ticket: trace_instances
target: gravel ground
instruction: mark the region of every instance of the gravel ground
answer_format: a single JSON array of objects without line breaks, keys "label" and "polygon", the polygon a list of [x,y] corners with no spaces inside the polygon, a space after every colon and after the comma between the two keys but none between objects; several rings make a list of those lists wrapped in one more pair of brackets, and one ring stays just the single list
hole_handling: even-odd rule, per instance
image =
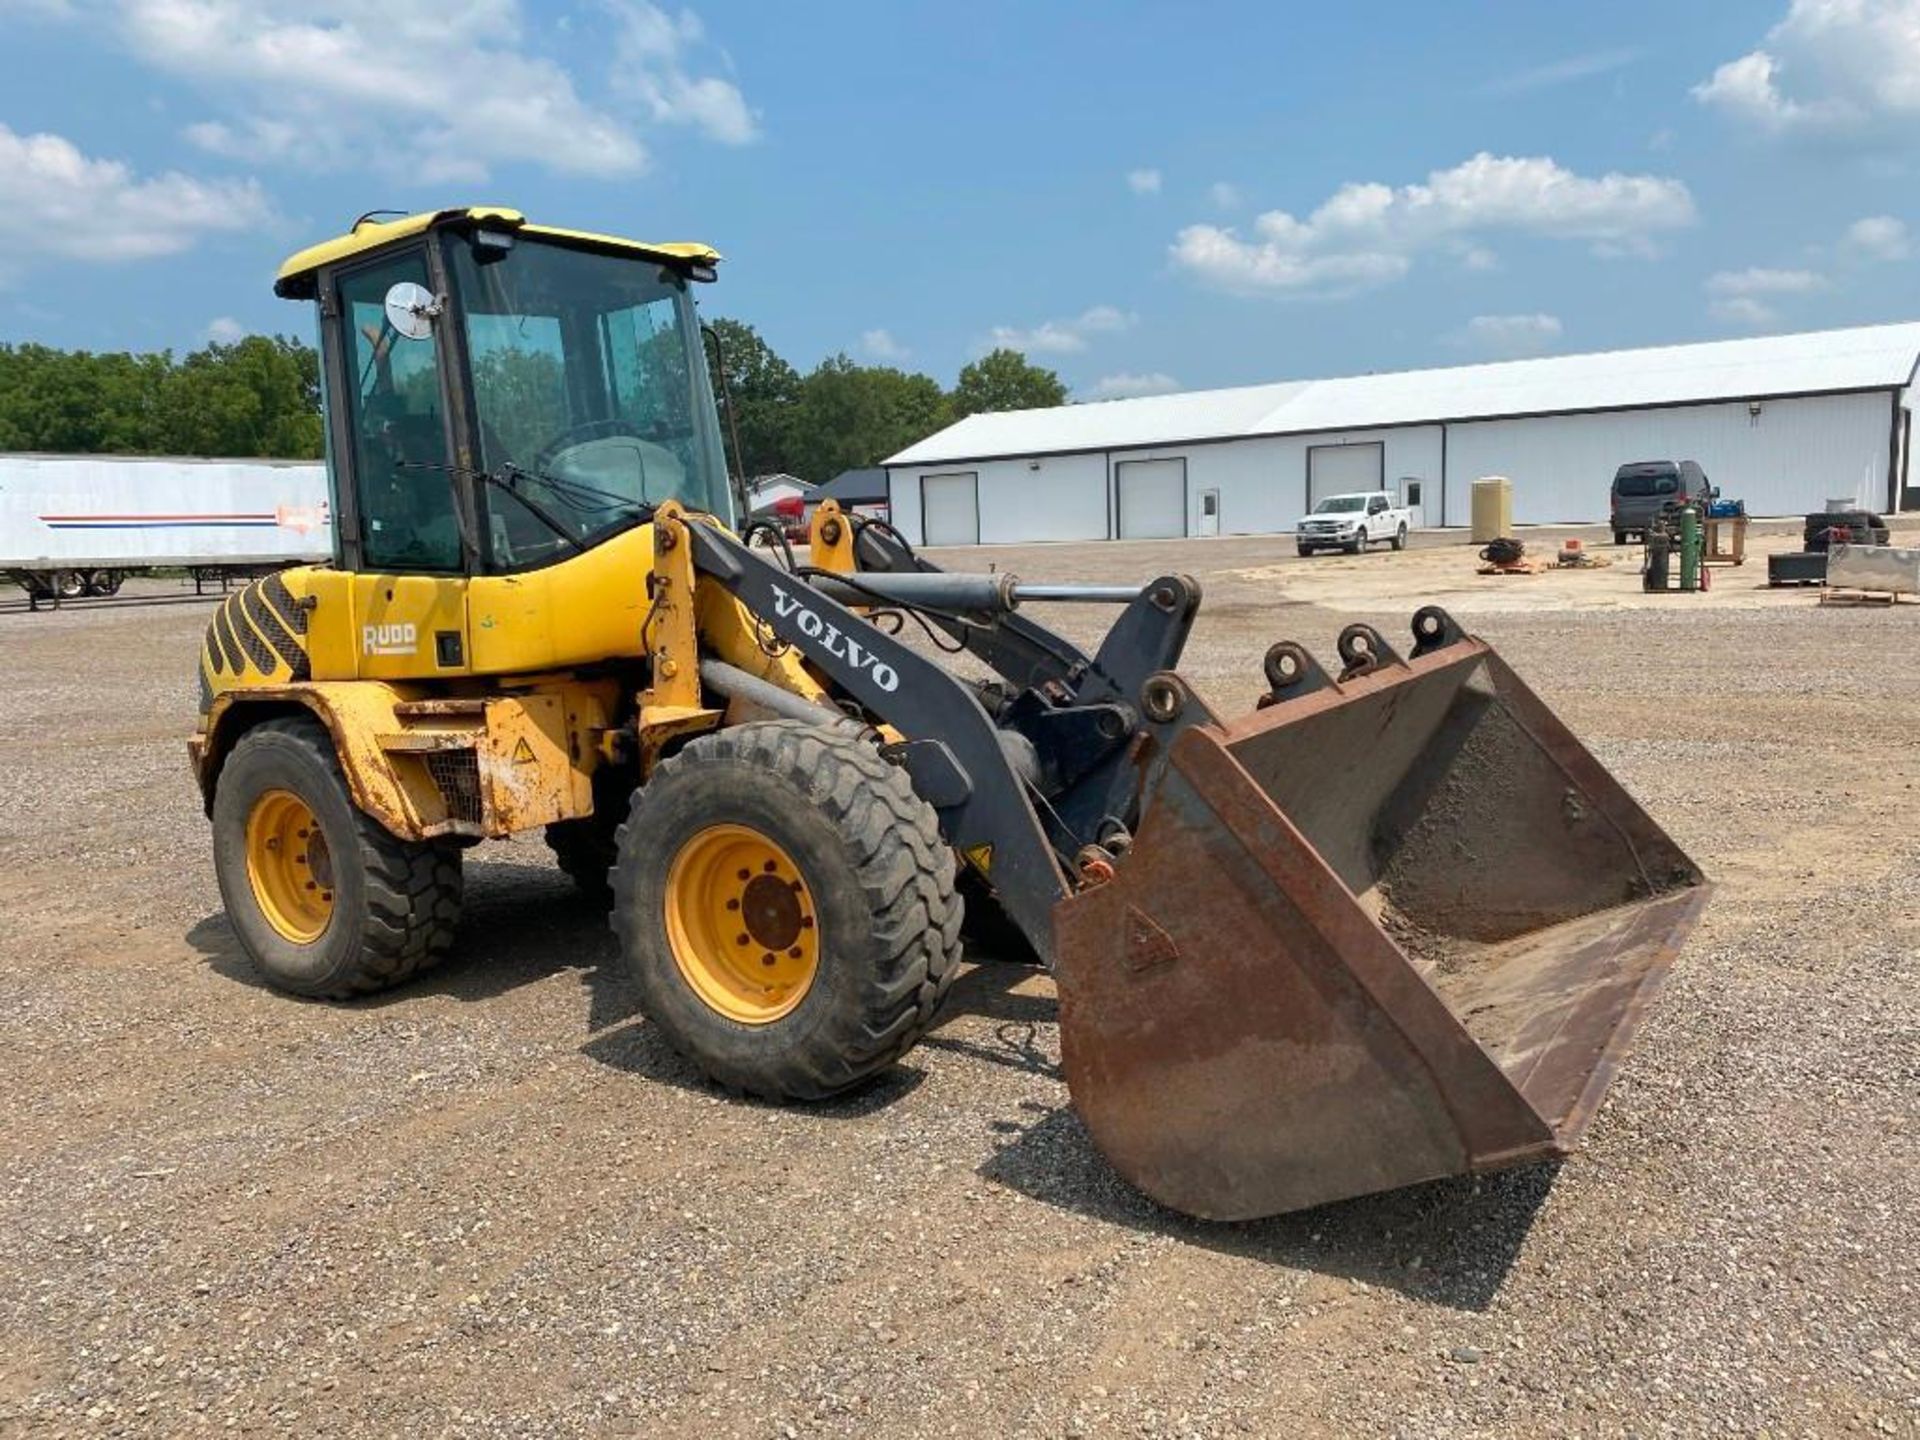
[{"label": "gravel ground", "polygon": [[601,918],[574,897],[537,842],[485,847],[469,859],[470,904],[455,958],[420,984],[356,1005],[300,1003],[252,982],[222,917],[182,743],[191,722],[193,653],[209,607],[149,585],[149,601],[0,616],[0,957],[8,994],[0,1016],[0,1433],[343,1435],[1480,1435],[1919,1434],[1920,841],[1915,838],[1920,607],[1842,609],[1754,593],[1752,570],[1723,573],[1714,594],[1634,608],[1632,573],[1475,581],[1462,547],[1299,563],[1285,541],[1228,541],[980,552],[1033,578],[1195,572],[1209,592],[1186,672],[1229,713],[1250,704],[1265,643],[1290,635],[1328,655],[1338,625],[1358,616],[1397,636],[1414,605],[1437,593],[1508,657],[1720,885],[1580,1155],[1559,1167],[1428,1186],[1249,1225],[1211,1226],[1160,1212],[1108,1172],[1066,1106],[1050,983],[1027,969],[987,964],[964,976],[944,1026],[887,1079],[841,1104],[779,1111],[728,1101],[700,1082],[639,1021]]}]

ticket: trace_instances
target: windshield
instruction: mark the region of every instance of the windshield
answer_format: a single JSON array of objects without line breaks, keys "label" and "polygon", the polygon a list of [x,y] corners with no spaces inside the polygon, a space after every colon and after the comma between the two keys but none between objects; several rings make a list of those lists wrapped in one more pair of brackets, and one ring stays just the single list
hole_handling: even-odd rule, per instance
[{"label": "windshield", "polygon": [[1364,510],[1367,497],[1359,495],[1337,496],[1325,498],[1316,505],[1313,514],[1358,512]]},{"label": "windshield", "polygon": [[515,569],[559,558],[635,522],[647,508],[671,498],[730,520],[729,492],[696,312],[684,278],[644,258],[601,254],[520,238],[509,247],[456,237],[448,245],[465,324],[480,467],[507,483],[486,488],[484,500],[495,563]]},{"label": "windshield", "polygon": [[1621,497],[1642,498],[1675,493],[1679,487],[1678,477],[1671,473],[1625,472],[1616,477],[1615,493]]}]

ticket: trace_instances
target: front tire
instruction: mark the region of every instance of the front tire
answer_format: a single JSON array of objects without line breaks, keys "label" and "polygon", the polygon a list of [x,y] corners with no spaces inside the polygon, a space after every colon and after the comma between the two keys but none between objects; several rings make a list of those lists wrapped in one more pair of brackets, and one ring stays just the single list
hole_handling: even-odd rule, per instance
[{"label": "front tire", "polygon": [[1615,546],[1623,546],[1627,544],[1628,538],[1628,532],[1617,529],[1613,531],[1613,542]]},{"label": "front tire", "polygon": [[1301,558],[1311,557],[1315,552],[1314,547],[1303,545],[1296,545],[1297,553]]},{"label": "front tire", "polygon": [[221,769],[212,812],[216,874],[229,920],[255,970],[274,987],[303,996],[340,1000],[392,987],[440,959],[453,941],[462,895],[461,851],[449,841],[410,842],[396,837],[355,807],[326,729],[310,717],[267,720],[241,737]]},{"label": "front tire", "polygon": [[613,923],[647,1015],[679,1052],[723,1086],[772,1100],[818,1100],[844,1091],[887,1069],[926,1032],[958,970],[962,913],[952,853],[941,838],[934,812],[867,742],[792,720],[742,725],[695,740],[661,763],[634,798],[613,873]]}]

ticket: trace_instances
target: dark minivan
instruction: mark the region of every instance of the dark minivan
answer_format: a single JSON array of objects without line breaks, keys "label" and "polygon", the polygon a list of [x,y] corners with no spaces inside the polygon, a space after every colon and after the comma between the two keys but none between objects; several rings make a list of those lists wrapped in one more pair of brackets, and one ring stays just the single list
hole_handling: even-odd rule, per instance
[{"label": "dark minivan", "polygon": [[1693,501],[1704,506],[1714,494],[1703,469],[1697,462],[1665,460],[1622,464],[1613,479],[1611,495],[1611,526],[1615,544],[1625,544],[1630,535],[1644,538],[1649,525],[1665,506]]}]

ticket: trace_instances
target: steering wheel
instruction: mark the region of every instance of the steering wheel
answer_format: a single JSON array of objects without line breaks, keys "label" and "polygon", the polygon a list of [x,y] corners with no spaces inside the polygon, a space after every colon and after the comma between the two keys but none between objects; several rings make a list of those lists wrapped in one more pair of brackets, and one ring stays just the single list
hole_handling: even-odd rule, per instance
[{"label": "steering wheel", "polygon": [[583,422],[570,426],[544,444],[534,458],[532,468],[537,471],[547,471],[554,460],[566,451],[596,440],[626,437],[658,444],[658,437],[647,434],[642,428],[623,418],[611,418]]}]

